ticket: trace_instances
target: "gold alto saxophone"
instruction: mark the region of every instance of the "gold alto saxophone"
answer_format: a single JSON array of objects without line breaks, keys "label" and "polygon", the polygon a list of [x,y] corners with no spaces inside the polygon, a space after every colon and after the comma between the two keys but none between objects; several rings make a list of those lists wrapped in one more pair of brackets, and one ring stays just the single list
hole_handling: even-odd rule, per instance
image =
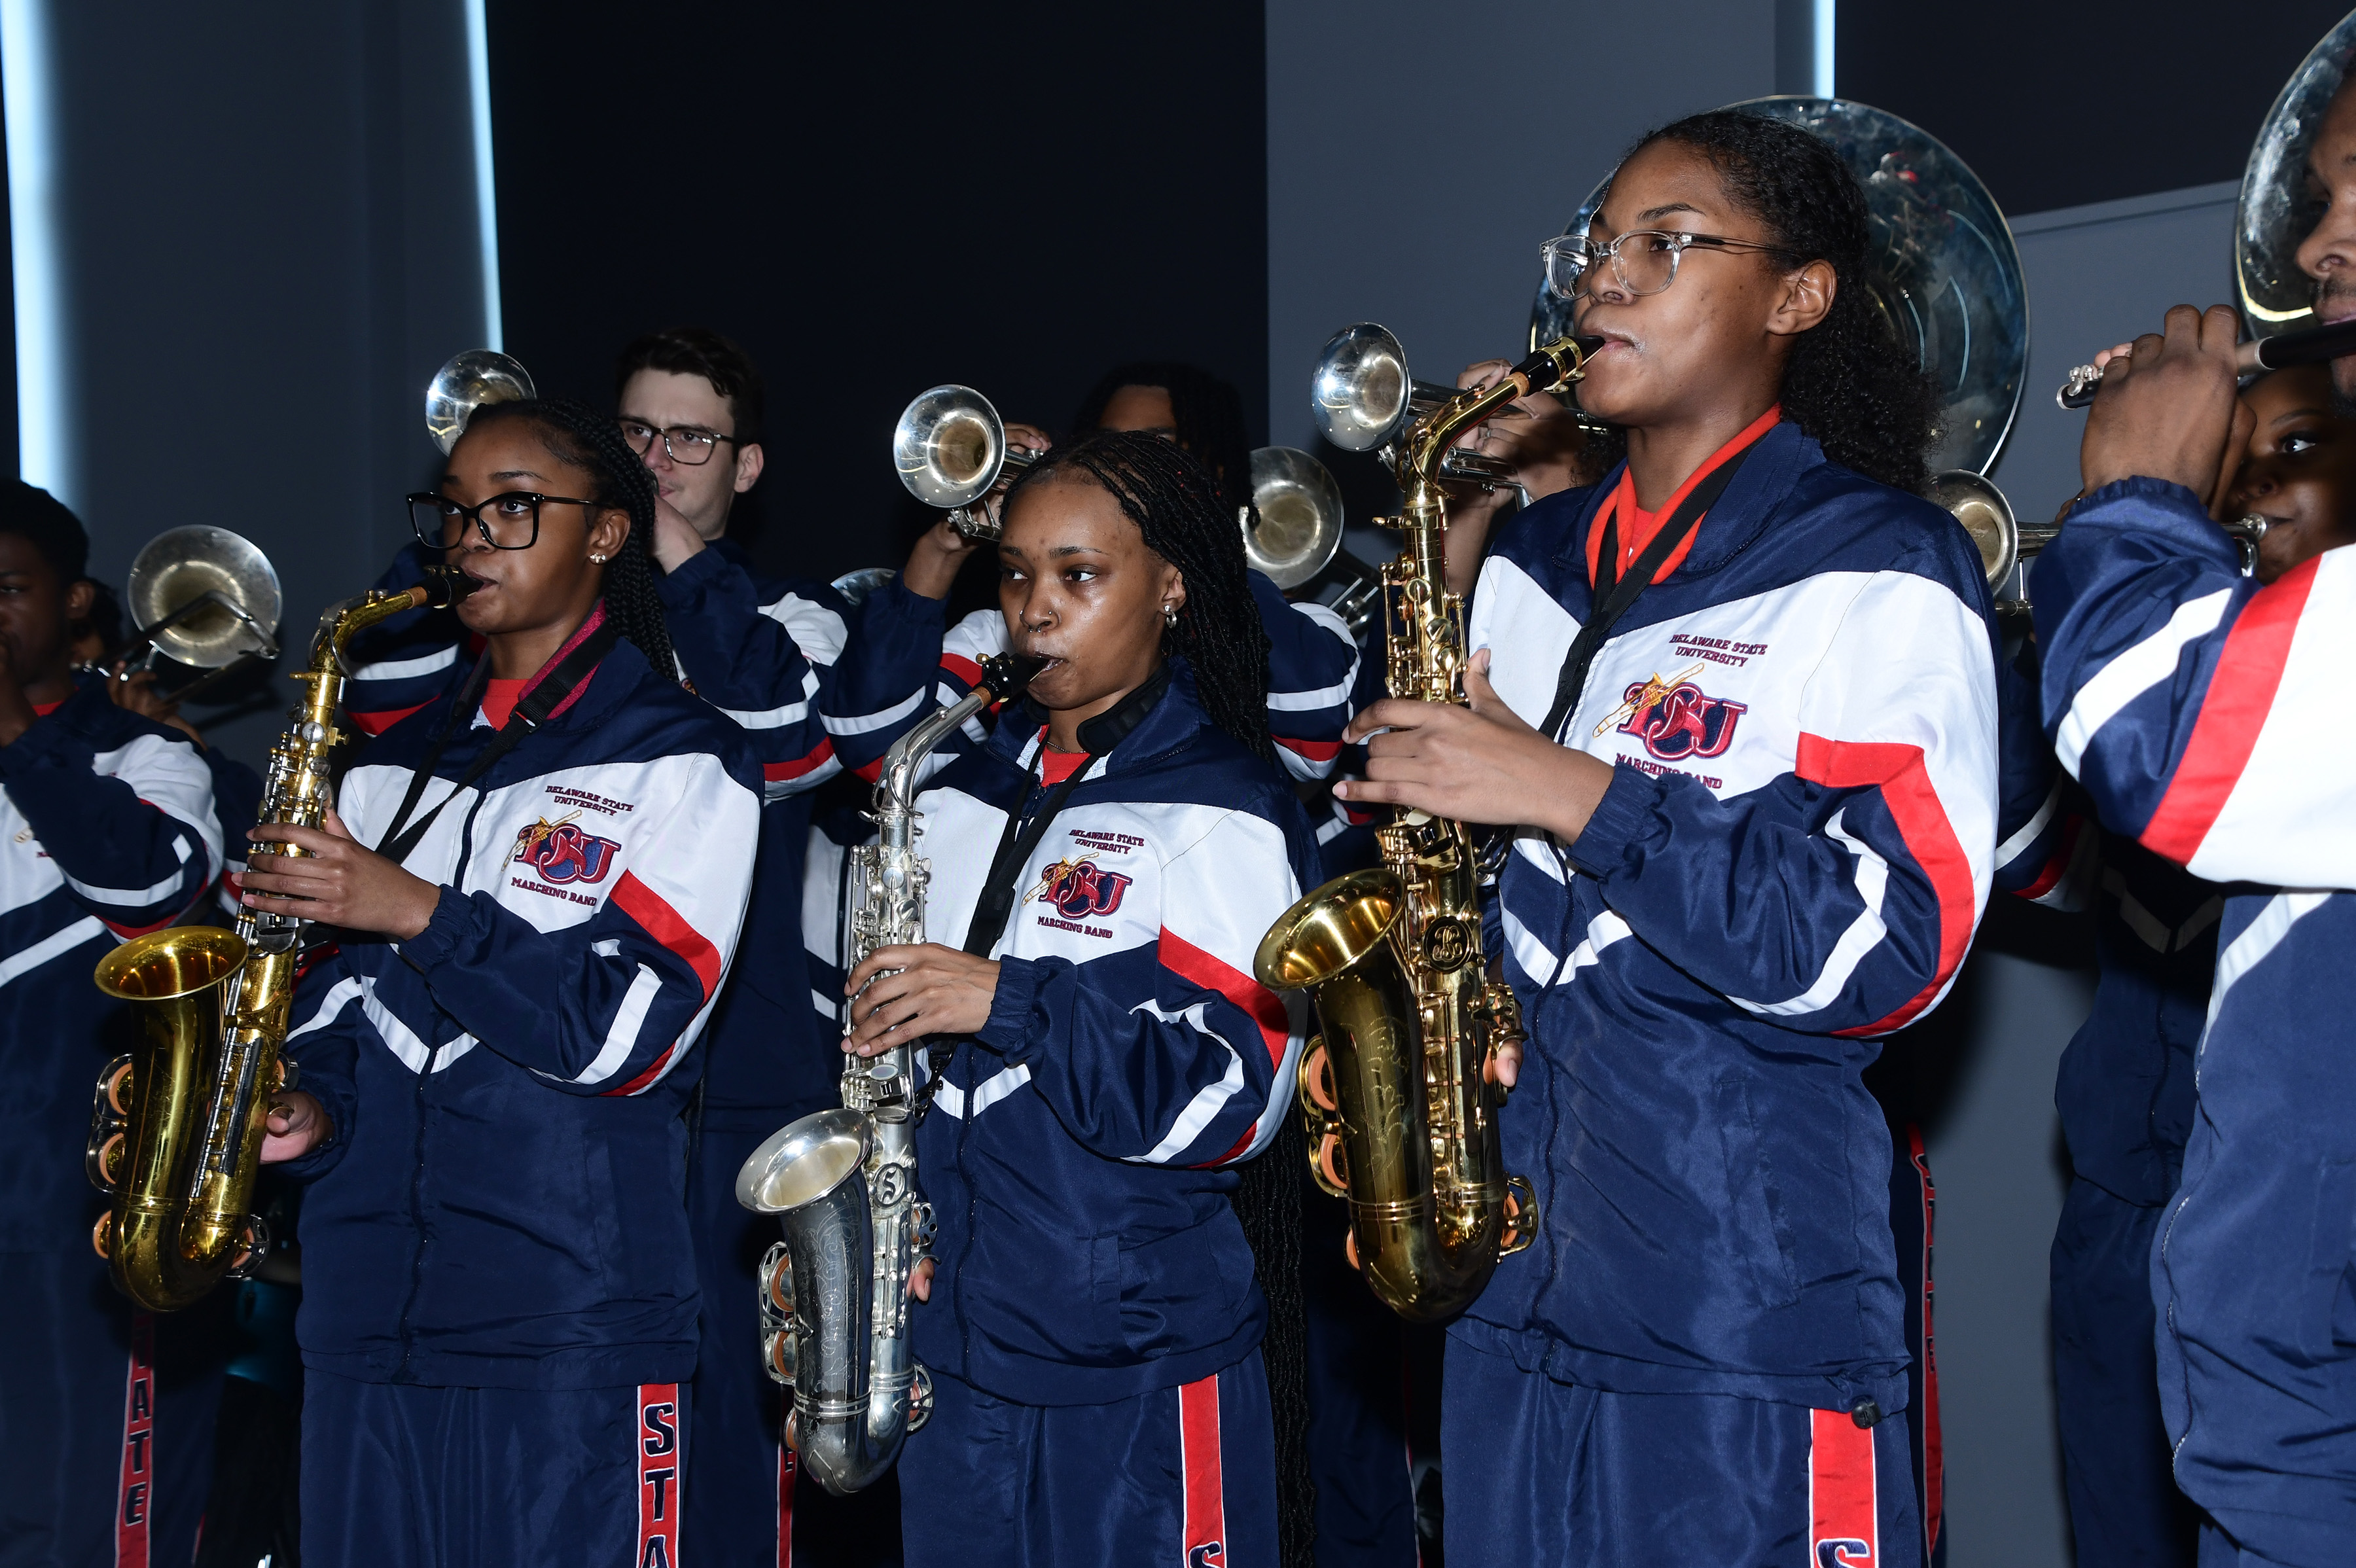
[{"label": "gold alto saxophone", "polygon": [[[794,1390],[793,1444],[809,1473],[832,1495],[843,1496],[869,1486],[894,1464],[908,1434],[921,1427],[931,1410],[931,1380],[911,1353],[907,1289],[911,1269],[930,1252],[933,1214],[916,1196],[916,1129],[929,1102],[931,1085],[916,1082],[916,1043],[906,1041],[866,1059],[847,1056],[840,1108],[803,1117],[766,1139],[742,1166],[734,1190],[744,1208],[778,1218],[784,1235],[764,1260],[759,1284],[764,1361],[772,1378]],[[972,693],[919,722],[888,751],[874,796],[878,842],[851,851],[847,916],[851,968],[881,947],[925,942],[927,863],[915,853],[918,817],[914,809],[919,767],[939,740],[992,703],[1020,693],[1033,666],[1010,655],[991,659]]]},{"label": "gold alto saxophone", "polygon": [[[90,1178],[114,1199],[92,1235],[118,1285],[144,1308],[170,1311],[196,1303],[220,1279],[252,1267],[268,1250],[263,1221],[249,1212],[270,1098],[294,1084],[293,1064],[282,1060],[302,931],[309,922],[286,914],[240,909],[233,930],[201,926],[174,927],[123,943],[100,961],[93,978],[107,994],[134,1003],[146,1037],[143,1047],[111,1063],[98,1081],[87,1155]],[[417,606],[447,607],[472,588],[473,579],[437,568],[428,582],[399,593],[372,593],[337,605],[324,614],[291,723],[272,752],[259,822],[317,827],[331,799],[330,754],[344,737],[333,722],[346,677],[342,653],[349,637]],[[275,853],[300,856],[308,852],[281,844]]]},{"label": "gold alto saxophone", "polygon": [[[1311,989],[1323,1031],[1303,1054],[1298,1079],[1316,1179],[1328,1193],[1350,1200],[1349,1253],[1379,1299],[1408,1321],[1431,1322],[1460,1312],[1482,1293],[1499,1259],[1529,1245],[1539,1218],[1527,1180],[1505,1174],[1495,1113],[1505,1096],[1485,1071],[1497,1047],[1524,1038],[1516,1000],[1484,963],[1476,851],[1463,823],[1402,808],[1377,833],[1383,865],[1331,880],[1298,901],[1269,931],[1256,952],[1256,975],[1273,990]],[[1405,532],[1405,550],[1382,571],[1388,688],[1393,696],[1436,703],[1463,703],[1464,634],[1462,599],[1445,588],[1443,478],[1487,477],[1450,463],[1451,444],[1512,400],[1578,381],[1597,339],[1561,338],[1541,347],[1493,389],[1453,393],[1409,423],[1408,376],[1396,339],[1379,328],[1358,327],[1330,343],[1317,381],[1320,420],[1342,445],[1381,446],[1403,493],[1402,516],[1377,521]]]}]

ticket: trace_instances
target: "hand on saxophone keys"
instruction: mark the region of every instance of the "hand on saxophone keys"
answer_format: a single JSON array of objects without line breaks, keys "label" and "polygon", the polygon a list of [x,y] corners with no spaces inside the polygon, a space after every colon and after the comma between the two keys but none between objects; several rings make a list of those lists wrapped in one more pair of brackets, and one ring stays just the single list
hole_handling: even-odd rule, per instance
[{"label": "hand on saxophone keys", "polygon": [[851,998],[852,1030],[842,1041],[845,1052],[868,1058],[894,1047],[910,1045],[930,1035],[975,1034],[989,1023],[999,975],[999,963],[938,944],[887,945],[875,949],[846,977],[845,991]]},{"label": "hand on saxophone keys", "polygon": [[298,856],[264,849],[249,855],[248,869],[240,882],[242,907],[407,940],[423,933],[438,906],[442,889],[355,841],[331,807],[316,830],[283,822],[265,822],[249,831],[248,838],[260,845],[284,843],[304,852]]},{"label": "hand on saxophone keys", "polygon": [[318,1101],[305,1090],[286,1090],[273,1097],[266,1112],[260,1161],[265,1165],[297,1159],[327,1143],[333,1136],[332,1120]]},{"label": "hand on saxophone keys", "polygon": [[1335,783],[1333,794],[1355,804],[1398,804],[1461,822],[1503,826],[1528,824],[1575,841],[1614,777],[1612,764],[1558,744],[1526,723],[1495,693],[1488,680],[1489,650],[1476,650],[1463,674],[1467,706],[1390,697],[1371,704],[1352,721],[1344,739],[1367,744],[1367,778]]}]

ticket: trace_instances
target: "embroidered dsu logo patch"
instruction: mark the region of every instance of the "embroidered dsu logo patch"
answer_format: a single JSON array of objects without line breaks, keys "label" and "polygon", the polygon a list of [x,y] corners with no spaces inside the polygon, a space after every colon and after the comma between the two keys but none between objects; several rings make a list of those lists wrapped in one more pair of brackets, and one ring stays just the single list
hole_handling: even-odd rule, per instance
[{"label": "embroidered dsu logo patch", "polygon": [[1638,737],[1650,756],[1663,761],[1713,757],[1724,753],[1732,741],[1740,716],[1747,710],[1747,704],[1708,696],[1690,680],[1666,683],[1656,681],[1633,683],[1626,690],[1622,707],[1627,716],[1617,725],[1619,732]]},{"label": "embroidered dsu logo patch", "polygon": [[1119,908],[1126,889],[1135,879],[1127,875],[1104,869],[1088,856],[1060,861],[1047,866],[1028,898],[1049,904],[1068,919],[1108,916]]},{"label": "embroidered dsu logo patch", "polygon": [[553,884],[600,882],[605,878],[620,846],[618,842],[586,832],[573,821],[573,813],[552,824],[541,818],[519,830],[512,860],[531,866],[542,880]]}]

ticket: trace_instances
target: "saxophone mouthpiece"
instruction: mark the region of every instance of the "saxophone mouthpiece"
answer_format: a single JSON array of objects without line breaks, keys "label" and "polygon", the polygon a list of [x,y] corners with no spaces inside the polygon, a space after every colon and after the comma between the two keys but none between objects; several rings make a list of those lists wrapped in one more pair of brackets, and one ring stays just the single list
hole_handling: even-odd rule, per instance
[{"label": "saxophone mouthpiece", "polygon": [[1047,661],[1034,657],[1009,652],[993,657],[984,664],[980,686],[990,693],[992,702],[1011,702],[1023,696],[1029,681],[1039,672]]},{"label": "saxophone mouthpiece", "polygon": [[419,586],[423,597],[420,602],[427,607],[448,608],[462,601],[480,585],[478,580],[454,567],[437,564],[425,567],[425,581]]}]

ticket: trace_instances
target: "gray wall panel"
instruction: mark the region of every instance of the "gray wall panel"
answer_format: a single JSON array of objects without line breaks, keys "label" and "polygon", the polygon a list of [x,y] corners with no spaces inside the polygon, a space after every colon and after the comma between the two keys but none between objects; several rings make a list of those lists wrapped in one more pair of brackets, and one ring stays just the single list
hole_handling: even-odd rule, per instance
[{"label": "gray wall panel", "polygon": [[1450,381],[1464,363],[1523,349],[1542,240],[1557,232],[1631,140],[1653,124],[1775,89],[1776,8],[1771,0],[1693,0],[1673,6],[1615,7],[1508,0],[1452,16],[1399,0],[1269,0],[1268,28],[1270,440],[1316,450],[1307,410],[1307,380],[1319,348],[1339,327],[1373,319],[1398,333],[1419,376]]},{"label": "gray wall panel", "polygon": [[[65,494],[92,532],[92,573],[117,585],[140,544],[165,527],[204,521],[243,532],[273,559],[284,588],[287,657],[299,660],[322,607],[367,587],[407,530],[398,498],[438,471],[421,421],[423,383],[449,353],[482,343],[484,328],[462,0],[391,6],[273,0],[238,12],[143,5],[136,20],[107,25],[52,0],[55,136],[67,179],[59,244],[70,283],[65,327],[75,453]],[[233,754],[258,764],[287,702],[284,682],[244,703],[234,719],[189,714]]]}]

